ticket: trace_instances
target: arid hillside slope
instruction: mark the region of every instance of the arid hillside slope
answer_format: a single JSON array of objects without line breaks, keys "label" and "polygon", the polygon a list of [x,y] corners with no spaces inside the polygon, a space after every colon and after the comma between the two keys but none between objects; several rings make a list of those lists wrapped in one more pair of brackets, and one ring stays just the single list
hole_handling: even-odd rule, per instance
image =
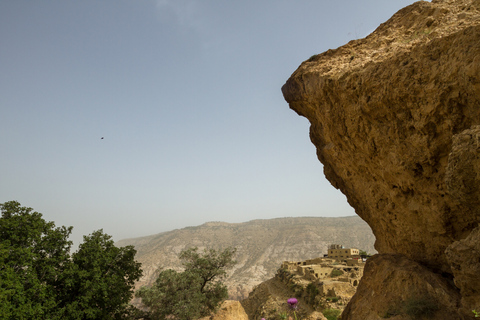
[{"label": "arid hillside slope", "polygon": [[332,316],[341,312],[356,292],[359,278],[363,276],[364,263],[356,259],[350,259],[343,261],[322,257],[303,261],[284,262],[274,277],[256,286],[247,299],[241,301],[242,305],[250,320],[266,319],[271,320],[285,320],[287,315],[292,316],[292,309],[288,304],[288,299],[293,297],[297,299],[295,311],[298,319],[309,320],[325,320],[325,316]]},{"label": "arid hillside slope", "polygon": [[137,251],[136,259],[141,262],[144,275],[136,287],[151,284],[155,279],[155,271],[159,268],[170,268],[181,271],[181,264],[177,257],[181,250],[191,247],[222,249],[230,246],[237,248],[236,258],[237,263],[234,269],[230,271],[226,283],[229,288],[230,298],[239,300],[246,298],[253,287],[273,276],[284,260],[300,261],[320,256],[327,253],[327,245],[337,243],[361,249],[371,253],[375,252],[373,246],[375,239],[368,225],[358,217],[325,218],[319,217],[285,218],[258,220],[242,223],[209,222],[200,226],[175,230],[146,237],[123,240],[116,244],[121,246],[134,245]]},{"label": "arid hillside slope", "polygon": [[480,233],[478,229],[480,210],[480,0],[435,0],[417,2],[401,10],[367,37],[315,56],[302,63],[282,88],[284,96],[292,109],[310,121],[310,138],[315,145],[327,179],[344,193],[356,211],[371,227],[376,237],[376,248],[380,254],[369,261],[357,292],[341,319],[378,319],[385,315],[399,319],[407,319],[406,306],[412,300],[434,301],[428,312],[437,319],[461,319],[473,317],[472,309],[480,309]]}]

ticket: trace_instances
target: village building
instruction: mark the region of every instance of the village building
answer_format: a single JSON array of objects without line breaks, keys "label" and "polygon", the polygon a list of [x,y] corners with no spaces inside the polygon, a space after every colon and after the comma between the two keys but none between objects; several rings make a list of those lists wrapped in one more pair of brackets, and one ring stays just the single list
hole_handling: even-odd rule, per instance
[{"label": "village building", "polygon": [[364,261],[360,257],[358,249],[352,248],[345,248],[340,245],[330,245],[328,248],[328,253],[326,256],[302,261],[284,261],[281,269],[285,271],[299,276],[306,280],[319,282],[323,285],[325,281],[330,282],[347,282],[356,287],[360,278],[363,274]]},{"label": "village building", "polygon": [[[342,258],[330,258],[320,257],[303,261],[284,261],[276,276],[287,285],[292,288],[296,288],[296,295],[300,289],[304,294],[308,295],[313,285],[316,297],[309,298],[323,306],[335,307],[347,304],[356,291],[364,270],[364,263],[362,259]],[[350,256],[355,256],[351,252]]]},{"label": "village building", "polygon": [[359,249],[351,248],[345,248],[341,245],[335,244],[333,244],[328,247],[328,252],[327,257],[333,259],[338,260],[355,259],[359,259],[360,257],[360,253]]}]

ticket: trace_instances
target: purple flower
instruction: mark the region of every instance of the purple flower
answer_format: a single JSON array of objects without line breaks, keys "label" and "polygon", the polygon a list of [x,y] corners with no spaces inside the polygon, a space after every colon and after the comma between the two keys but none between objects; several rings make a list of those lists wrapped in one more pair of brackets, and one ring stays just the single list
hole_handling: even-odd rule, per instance
[{"label": "purple flower", "polygon": [[298,302],[299,301],[295,298],[291,298],[287,300],[287,302],[291,308],[296,309]]}]

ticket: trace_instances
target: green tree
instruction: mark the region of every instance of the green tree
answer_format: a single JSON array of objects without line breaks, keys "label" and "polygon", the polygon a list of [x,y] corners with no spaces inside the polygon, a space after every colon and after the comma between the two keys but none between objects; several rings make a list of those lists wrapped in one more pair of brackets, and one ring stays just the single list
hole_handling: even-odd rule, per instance
[{"label": "green tree", "polygon": [[0,205],[2,213],[0,220],[0,251],[2,252],[0,260],[0,277],[1,281],[0,290],[0,313],[6,319],[40,319],[49,318],[53,319],[60,318],[61,311],[56,304],[61,298],[61,281],[59,277],[71,263],[69,259],[69,254],[71,243],[68,239],[72,228],[61,227],[55,228],[54,222],[46,222],[38,212],[34,212],[32,208],[22,207],[15,200]]},{"label": "green tree", "polygon": [[127,313],[128,303],[133,296],[135,281],[141,277],[141,265],[134,260],[136,250],[131,246],[117,248],[110,235],[104,234],[101,229],[88,236],[84,236],[84,241],[79,247],[78,251],[72,254],[73,267],[68,274],[65,304],[70,315],[74,313],[77,319],[122,319]]},{"label": "green tree", "polygon": [[116,248],[111,238],[100,230],[95,232],[90,236],[85,237],[78,251],[70,256],[71,241],[67,240],[73,227],[55,227],[54,222],[46,222],[38,212],[34,212],[32,208],[22,207],[16,200],[0,204],[2,215],[0,219],[0,319],[121,319],[127,316],[126,306],[133,293],[133,284],[141,275],[140,265],[134,261],[135,250],[131,247]]},{"label": "green tree", "polygon": [[182,320],[190,320],[205,316],[217,309],[221,302],[228,297],[228,292],[227,288],[221,281],[226,275],[226,270],[230,268],[236,263],[233,259],[236,249],[228,248],[222,251],[211,250],[204,250],[203,254],[198,252],[198,248],[191,248],[180,253],[179,257],[182,261],[185,270],[182,272],[177,272],[173,270],[165,270],[160,272],[156,281],[152,287],[143,287],[135,294],[142,299],[142,303],[150,309],[150,317],[153,319],[164,319],[169,316]]},{"label": "green tree", "polygon": [[363,250],[359,250],[359,255],[362,256],[368,256],[368,253],[367,252]]},{"label": "green tree", "polygon": [[171,315],[178,319],[191,319],[202,314],[201,310],[204,309],[203,302],[204,298],[199,289],[200,279],[198,276],[190,272],[177,272],[172,269],[161,271],[153,287],[149,288],[143,287],[137,292],[137,296],[142,297],[142,303],[150,308],[150,317],[153,319],[164,319],[166,316]]}]

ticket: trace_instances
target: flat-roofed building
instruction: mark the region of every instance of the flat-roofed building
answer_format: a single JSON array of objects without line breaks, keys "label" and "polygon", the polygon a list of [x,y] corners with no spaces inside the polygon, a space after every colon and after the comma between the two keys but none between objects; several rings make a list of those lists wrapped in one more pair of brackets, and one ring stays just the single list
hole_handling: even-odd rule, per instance
[{"label": "flat-roofed building", "polygon": [[341,260],[351,258],[359,258],[359,249],[351,248],[343,248],[343,246],[335,245],[331,245],[328,249],[328,258],[336,259],[337,260]]}]

